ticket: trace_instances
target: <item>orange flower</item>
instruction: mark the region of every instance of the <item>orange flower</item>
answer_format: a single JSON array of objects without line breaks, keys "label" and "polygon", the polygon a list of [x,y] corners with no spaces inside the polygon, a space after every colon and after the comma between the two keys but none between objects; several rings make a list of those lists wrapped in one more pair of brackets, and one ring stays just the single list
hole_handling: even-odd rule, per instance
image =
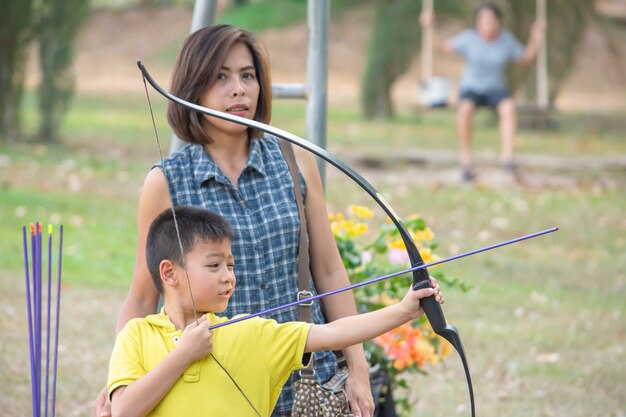
[{"label": "orange flower", "polygon": [[400,371],[411,365],[415,365],[421,367],[434,356],[434,347],[423,337],[420,329],[413,327],[410,323],[406,323],[401,326],[386,333],[374,339],[375,343],[382,347],[385,353],[393,362],[394,368]]}]

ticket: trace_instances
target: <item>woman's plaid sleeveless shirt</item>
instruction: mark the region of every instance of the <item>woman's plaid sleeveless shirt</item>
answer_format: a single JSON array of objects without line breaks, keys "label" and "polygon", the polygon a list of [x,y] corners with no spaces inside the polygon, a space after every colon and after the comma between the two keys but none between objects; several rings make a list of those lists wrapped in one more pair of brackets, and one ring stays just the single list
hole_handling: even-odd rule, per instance
[{"label": "woman's plaid sleeveless shirt", "polygon": [[[236,289],[223,316],[231,317],[237,314],[252,313],[294,301],[298,290],[298,275],[297,260],[299,249],[300,224],[292,179],[276,138],[268,135],[250,141],[249,158],[238,180],[237,188],[230,182],[200,144],[188,144],[164,160],[164,168],[157,164],[165,173],[173,205],[190,205],[205,208],[223,215],[231,224],[236,235],[231,245],[235,261]],[[315,368],[319,381],[326,381],[336,372],[336,358],[332,352],[315,353]],[[283,390],[272,417],[289,415],[293,398],[291,377]],[[298,321],[298,310],[293,308],[272,313],[266,317],[281,322]],[[312,312],[314,323],[323,323],[324,319],[319,302],[314,302]],[[300,173],[303,197],[306,193],[305,183]],[[313,281],[310,289],[316,293]]]}]

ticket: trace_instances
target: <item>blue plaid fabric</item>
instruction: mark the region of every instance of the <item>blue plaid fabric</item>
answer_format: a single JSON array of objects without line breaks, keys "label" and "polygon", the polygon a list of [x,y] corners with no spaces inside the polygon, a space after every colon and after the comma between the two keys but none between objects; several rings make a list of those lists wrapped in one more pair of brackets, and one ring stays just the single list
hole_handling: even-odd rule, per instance
[{"label": "blue plaid fabric", "polygon": [[[298,290],[297,260],[299,247],[300,224],[292,180],[285,160],[275,137],[267,135],[259,139],[251,139],[249,159],[241,174],[236,188],[207,154],[202,145],[188,144],[164,160],[164,170],[173,204],[203,207],[223,215],[233,226],[236,236],[232,244],[237,285],[224,316],[231,317],[237,314],[252,313],[294,301]],[[336,358],[332,352],[325,351],[314,354],[316,376],[320,382],[326,382],[336,371]],[[283,389],[272,416],[289,416],[293,401],[293,374]],[[266,317],[281,322],[298,321],[297,307],[272,313]],[[318,302],[313,302],[312,313],[314,323],[321,323],[325,321]],[[303,194],[307,194],[304,181],[300,174]],[[315,286],[311,280],[311,291],[316,294]]]}]

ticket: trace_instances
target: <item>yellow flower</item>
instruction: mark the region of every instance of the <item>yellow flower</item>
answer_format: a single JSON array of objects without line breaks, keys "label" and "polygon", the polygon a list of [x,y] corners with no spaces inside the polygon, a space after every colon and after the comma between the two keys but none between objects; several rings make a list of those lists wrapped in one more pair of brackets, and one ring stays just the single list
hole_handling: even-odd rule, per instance
[{"label": "yellow flower", "polygon": [[350,208],[352,214],[360,218],[365,219],[369,219],[373,218],[374,214],[370,209],[364,206],[352,205]]},{"label": "yellow flower", "polygon": [[429,227],[427,227],[423,230],[419,230],[414,232],[413,234],[413,238],[416,243],[419,242],[427,242],[431,241],[434,237],[434,233],[432,231]]},{"label": "yellow flower", "polygon": [[331,230],[334,236],[338,235],[340,231],[340,224],[334,221],[330,224],[331,226]]},{"label": "yellow flower", "polygon": [[438,336],[434,331],[429,321],[426,321],[425,323],[421,325],[421,330],[422,328],[423,333],[428,340],[433,339]]},{"label": "yellow flower", "polygon": [[419,250],[422,257],[425,263],[429,263],[437,261],[441,259],[438,255],[432,253],[431,249],[429,248],[420,248]]},{"label": "yellow flower", "polygon": [[351,224],[350,227],[349,231],[352,235],[357,236],[361,235],[367,232],[368,228],[368,225],[364,223],[357,223],[355,224]]},{"label": "yellow flower", "polygon": [[328,215],[328,219],[330,223],[334,222],[335,218],[335,217],[334,213],[329,213]]},{"label": "yellow flower", "polygon": [[438,352],[440,357],[442,358],[446,358],[450,356],[453,352],[453,347],[448,341],[441,337],[439,337],[439,345]]},{"label": "yellow flower", "polygon": [[406,250],[406,247],[404,242],[401,238],[397,238],[397,239],[390,241],[389,241],[388,245],[390,249],[399,249]]}]

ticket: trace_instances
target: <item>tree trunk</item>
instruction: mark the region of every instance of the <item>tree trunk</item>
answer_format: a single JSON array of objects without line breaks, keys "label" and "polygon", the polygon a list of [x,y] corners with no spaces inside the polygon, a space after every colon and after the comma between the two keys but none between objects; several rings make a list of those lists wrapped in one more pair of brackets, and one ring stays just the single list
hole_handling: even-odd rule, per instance
[{"label": "tree trunk", "polygon": [[[588,22],[588,17],[596,13],[593,6],[594,0],[548,0],[547,5],[547,36],[549,100],[552,104],[559,92],[562,83],[571,69],[577,48]],[[528,39],[530,27],[535,18],[535,2],[527,1],[508,0],[510,14],[516,18],[511,20],[511,30],[523,43]],[[528,99],[535,97],[535,67],[531,66],[524,68],[517,66],[511,73],[512,88],[514,89],[525,82],[525,92]]]},{"label": "tree trunk", "polygon": [[25,49],[30,33],[29,29],[32,15],[32,0],[22,0],[18,1],[2,0],[0,4],[0,9],[4,12],[0,13],[0,141],[7,140],[17,140],[21,134],[20,123],[20,108],[23,89],[24,71]]},{"label": "tree trunk", "polygon": [[362,85],[362,109],[364,116],[369,118],[386,119],[393,116],[394,110],[390,95],[390,91],[394,81],[407,69],[414,53],[418,49],[420,37],[420,30],[418,20],[421,9],[421,0],[376,0],[374,28],[370,44],[366,69]]},{"label": "tree trunk", "polygon": [[41,18],[39,25],[39,53],[42,77],[38,92],[41,117],[38,135],[38,139],[43,142],[57,141],[59,138],[60,126],[74,91],[74,77],[71,70],[71,66],[74,55],[74,46],[79,27],[87,15],[88,7],[88,0],[48,0],[43,3]]}]

